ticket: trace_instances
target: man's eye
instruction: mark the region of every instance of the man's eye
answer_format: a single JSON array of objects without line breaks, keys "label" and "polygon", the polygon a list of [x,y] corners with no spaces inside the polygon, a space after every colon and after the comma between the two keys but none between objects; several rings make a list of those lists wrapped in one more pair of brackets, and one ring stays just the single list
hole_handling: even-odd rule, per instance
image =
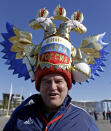
[{"label": "man's eye", "polygon": [[61,80],[57,80],[56,83],[61,83],[62,81]]},{"label": "man's eye", "polygon": [[41,82],[43,85],[46,85],[50,83],[51,82],[46,80]]},{"label": "man's eye", "polygon": [[51,83],[51,81],[47,81],[44,83],[49,84]]}]

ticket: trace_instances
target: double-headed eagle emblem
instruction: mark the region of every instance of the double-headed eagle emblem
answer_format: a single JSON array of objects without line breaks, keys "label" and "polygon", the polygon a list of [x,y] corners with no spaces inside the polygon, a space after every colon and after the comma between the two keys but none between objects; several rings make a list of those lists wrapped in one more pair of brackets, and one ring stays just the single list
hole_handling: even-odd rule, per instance
[{"label": "double-headed eagle emblem", "polygon": [[[4,39],[4,41],[0,43],[0,44],[4,46],[3,52],[6,54],[2,58],[7,59],[6,64],[10,65],[9,69],[14,69],[13,75],[14,74],[18,74],[18,77],[22,77],[24,76],[26,80],[30,78],[34,81],[34,73],[39,65],[42,69],[46,67],[47,68],[51,68],[49,67],[53,65],[56,68],[60,68],[69,70],[72,74],[72,77],[75,82],[79,82],[88,81],[89,78],[94,80],[94,75],[99,75],[98,71],[103,71],[102,66],[105,66],[103,62],[106,60],[104,55],[109,54],[105,51],[105,47],[108,45],[102,41],[105,34],[105,33],[100,34],[84,38],[79,48],[75,48],[73,43],[71,45],[70,38],[70,31],[74,31],[80,34],[84,33],[88,30],[87,29],[82,23],[84,18],[82,13],[80,11],[76,11],[72,14],[71,18],[66,17],[66,10],[59,5],[54,11],[54,15],[50,17],[48,17],[49,13],[47,9],[45,8],[39,10],[37,17],[29,22],[29,25],[33,30],[42,29],[44,30],[44,37],[42,41],[38,44],[36,45],[32,43],[32,34],[25,31],[19,29],[13,25],[6,23],[7,33],[2,33],[2,35]],[[56,19],[62,21],[58,28],[55,23]],[[57,63],[59,60],[59,64]]]}]

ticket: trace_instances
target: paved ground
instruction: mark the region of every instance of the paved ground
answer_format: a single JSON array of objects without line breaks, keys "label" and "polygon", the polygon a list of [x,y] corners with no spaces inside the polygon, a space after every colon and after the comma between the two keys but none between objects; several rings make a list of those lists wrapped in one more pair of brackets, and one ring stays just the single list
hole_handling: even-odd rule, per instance
[{"label": "paved ground", "polygon": [[10,118],[1,116],[0,119],[0,131],[3,131],[3,128],[5,124],[8,120]]},{"label": "paved ground", "polygon": [[101,131],[111,131],[111,125],[110,120],[104,120],[101,118],[97,121],[96,122],[100,130]]},{"label": "paved ground", "polygon": [[[100,117],[98,121],[96,121],[97,124],[100,129],[100,131],[111,131],[111,124],[109,120],[102,120],[102,117]],[[9,118],[5,117],[1,116],[3,117],[0,117],[0,131],[3,131],[3,128],[5,124]]]}]

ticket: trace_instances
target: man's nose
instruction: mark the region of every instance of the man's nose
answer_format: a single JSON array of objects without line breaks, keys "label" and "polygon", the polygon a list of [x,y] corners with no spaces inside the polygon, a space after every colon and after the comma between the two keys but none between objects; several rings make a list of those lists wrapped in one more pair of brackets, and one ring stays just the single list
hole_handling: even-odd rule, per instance
[{"label": "man's nose", "polygon": [[51,81],[50,86],[51,91],[52,90],[56,90],[57,89],[57,85],[56,85],[55,81]]}]

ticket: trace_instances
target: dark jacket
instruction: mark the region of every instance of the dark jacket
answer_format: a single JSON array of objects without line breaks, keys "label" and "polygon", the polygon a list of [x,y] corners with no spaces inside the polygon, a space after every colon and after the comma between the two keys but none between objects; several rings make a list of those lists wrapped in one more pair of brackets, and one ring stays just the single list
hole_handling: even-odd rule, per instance
[{"label": "dark jacket", "polygon": [[[51,114],[46,113],[43,103],[41,99],[40,95],[34,95],[29,98],[16,109],[13,113],[10,119],[4,128],[4,130],[2,131],[99,131],[99,130],[94,121],[89,115],[87,112],[82,109],[72,105],[71,103],[70,105],[71,99],[68,95],[65,99],[62,105],[58,110],[56,113],[49,113]],[[35,101],[33,102],[35,103],[28,105],[27,103],[31,100]]]}]

